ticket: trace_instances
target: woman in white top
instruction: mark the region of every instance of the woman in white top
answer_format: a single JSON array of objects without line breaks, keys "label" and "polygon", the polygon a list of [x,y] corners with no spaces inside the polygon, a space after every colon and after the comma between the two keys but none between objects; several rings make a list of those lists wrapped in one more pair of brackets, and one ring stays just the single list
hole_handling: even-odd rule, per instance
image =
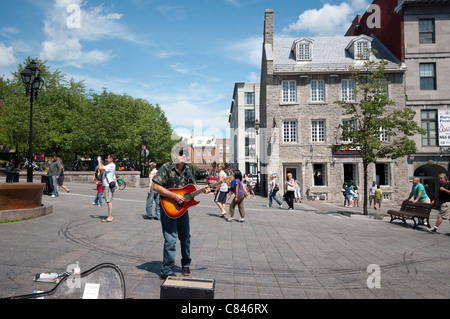
[{"label": "woman in white top", "polygon": [[248,191],[252,193],[253,194],[253,198],[255,198],[255,195],[253,189],[253,175],[251,174],[249,174],[249,176],[247,180],[247,185]]}]

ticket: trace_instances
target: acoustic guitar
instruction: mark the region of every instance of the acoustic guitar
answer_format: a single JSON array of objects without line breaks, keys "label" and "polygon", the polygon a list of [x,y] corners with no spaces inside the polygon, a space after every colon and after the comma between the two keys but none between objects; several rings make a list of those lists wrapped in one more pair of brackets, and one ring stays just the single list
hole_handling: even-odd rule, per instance
[{"label": "acoustic guitar", "polygon": [[[180,189],[169,189],[170,192],[177,194],[185,198],[185,202],[181,205],[174,199],[166,197],[161,196],[161,204],[165,212],[168,217],[173,219],[177,219],[184,215],[185,212],[191,207],[198,205],[200,202],[195,200],[195,197],[203,192],[207,187],[198,190],[194,185],[190,184]],[[212,189],[219,185],[223,183],[229,183],[234,180],[234,176],[229,176],[218,182],[214,184],[209,186]]]}]

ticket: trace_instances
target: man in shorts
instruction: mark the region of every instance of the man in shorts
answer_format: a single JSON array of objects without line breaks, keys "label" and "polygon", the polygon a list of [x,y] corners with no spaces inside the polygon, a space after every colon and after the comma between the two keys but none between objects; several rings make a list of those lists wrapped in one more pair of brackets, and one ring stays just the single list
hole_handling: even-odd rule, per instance
[{"label": "man in shorts", "polygon": [[[98,167],[102,174],[103,193],[108,209],[108,217],[103,219],[102,218],[102,222],[112,222],[113,218],[112,214],[113,210],[112,200],[113,200],[115,190],[118,189],[118,185],[115,173],[116,169],[115,160],[115,155],[108,155],[107,160],[108,165],[103,165],[100,155],[98,158]],[[110,187],[111,182],[115,183],[114,187]]]},{"label": "man in shorts", "polygon": [[432,228],[428,228],[426,229],[432,233],[436,233],[440,225],[444,219],[448,219],[450,222],[450,183],[448,178],[445,173],[438,176],[441,185],[438,193],[434,200],[431,202],[433,205],[438,198],[441,204],[440,210],[435,226]]},{"label": "man in shorts", "polygon": [[[228,186],[226,183],[222,183],[219,189],[217,187],[214,193],[215,195],[214,201],[217,205],[221,211],[221,214],[218,216],[225,218],[226,212],[226,203],[228,192]],[[219,165],[218,163],[217,170],[219,171],[218,178],[218,182],[222,181],[223,180],[227,177],[227,175],[224,171],[224,164],[220,163]]]}]

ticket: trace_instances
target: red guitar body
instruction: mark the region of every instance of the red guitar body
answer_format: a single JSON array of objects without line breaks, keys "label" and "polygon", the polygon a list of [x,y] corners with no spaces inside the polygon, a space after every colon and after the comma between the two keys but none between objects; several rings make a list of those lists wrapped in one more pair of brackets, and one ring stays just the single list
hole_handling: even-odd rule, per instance
[{"label": "red guitar body", "polygon": [[168,189],[173,193],[177,194],[185,198],[183,205],[178,204],[174,199],[165,197],[161,197],[161,203],[164,210],[167,216],[173,219],[177,219],[184,215],[185,212],[191,207],[198,205],[200,201],[196,201],[191,194],[197,191],[196,187],[193,185],[188,185],[181,189]]}]

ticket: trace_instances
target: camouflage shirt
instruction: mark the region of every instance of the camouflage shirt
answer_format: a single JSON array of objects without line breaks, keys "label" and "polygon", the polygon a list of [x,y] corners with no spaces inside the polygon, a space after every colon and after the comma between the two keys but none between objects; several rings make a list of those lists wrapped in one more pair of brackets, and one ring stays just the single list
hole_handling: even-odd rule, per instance
[{"label": "camouflage shirt", "polygon": [[161,167],[153,178],[153,182],[154,182],[167,189],[179,189],[184,187],[187,185],[195,183],[192,178],[193,174],[191,166],[185,163],[180,174],[176,167],[176,165],[172,162],[165,164]]}]

